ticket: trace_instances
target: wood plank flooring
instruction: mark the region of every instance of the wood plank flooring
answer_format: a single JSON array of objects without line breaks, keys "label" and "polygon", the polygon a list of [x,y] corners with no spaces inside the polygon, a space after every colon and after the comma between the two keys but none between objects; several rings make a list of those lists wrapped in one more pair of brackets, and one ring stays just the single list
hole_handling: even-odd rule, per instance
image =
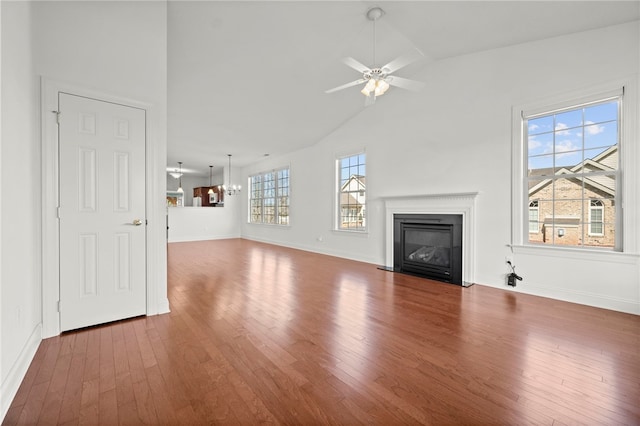
[{"label": "wood plank flooring", "polygon": [[305,424],[468,424],[553,425],[572,424],[605,425],[640,425],[640,317],[475,285],[466,288],[379,270],[373,265],[248,241],[238,239],[169,244],[169,294],[171,314],[138,318],[68,333],[43,341],[3,423],[7,425],[56,424]]}]

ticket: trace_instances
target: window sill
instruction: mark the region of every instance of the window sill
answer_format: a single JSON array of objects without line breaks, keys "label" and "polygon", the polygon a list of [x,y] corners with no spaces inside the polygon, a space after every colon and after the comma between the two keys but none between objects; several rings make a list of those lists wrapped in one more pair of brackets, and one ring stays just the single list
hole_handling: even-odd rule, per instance
[{"label": "window sill", "polygon": [[257,223],[247,222],[246,224],[250,226],[263,227],[273,228],[282,229],[290,229],[291,225],[290,224],[284,225],[277,224]]},{"label": "window sill", "polygon": [[521,254],[550,257],[558,257],[588,261],[593,261],[612,262],[624,264],[636,264],[640,258],[640,254],[634,253],[627,253],[604,249],[585,249],[570,247],[554,247],[548,246],[540,247],[528,245],[512,245],[511,248],[514,254]]},{"label": "window sill", "polygon": [[351,235],[359,237],[368,238],[370,233],[366,230],[358,230],[334,229],[331,231],[337,235]]}]

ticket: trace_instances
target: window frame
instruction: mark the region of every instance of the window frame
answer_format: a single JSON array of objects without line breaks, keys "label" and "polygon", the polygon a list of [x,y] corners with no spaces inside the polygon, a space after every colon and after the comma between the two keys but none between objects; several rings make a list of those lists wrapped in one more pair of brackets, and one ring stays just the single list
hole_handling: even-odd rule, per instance
[{"label": "window frame", "polygon": [[[334,179],[336,187],[335,191],[334,230],[340,232],[346,232],[364,234],[368,233],[367,203],[368,185],[364,183],[364,190],[360,189],[348,193],[358,193],[358,198],[362,197],[364,200],[361,211],[363,222],[363,226],[357,227],[342,227],[342,219],[344,215],[342,213],[341,194],[345,193],[341,189],[343,185],[341,177],[341,171],[342,167],[341,162],[346,159],[362,156],[364,160],[361,164],[358,159],[357,166],[364,166],[365,173],[363,178],[367,179],[367,155],[364,149],[347,153],[336,155],[335,164],[335,177]],[[348,207],[347,217],[354,217],[357,225],[359,214],[352,215],[352,209]]]},{"label": "window frame", "polygon": [[[637,187],[638,175],[633,166],[640,160],[639,144],[636,139],[638,122],[638,104],[637,81],[631,77],[560,94],[518,105],[512,106],[512,142],[511,229],[511,240],[509,245],[514,253],[544,254],[554,252],[558,255],[573,256],[572,253],[581,258],[592,252],[597,258],[605,259],[610,255],[617,256],[638,252],[640,240],[640,224],[636,223],[640,219],[639,196],[633,189]],[[619,155],[616,205],[621,207],[616,209],[616,214],[620,215],[616,221],[616,241],[614,247],[603,248],[590,246],[544,245],[528,242],[528,227],[524,217],[528,214],[528,189],[523,178],[527,165],[527,153],[523,142],[526,132],[523,117],[558,110],[602,100],[613,96],[622,96],[619,120]]]},{"label": "window frame", "polygon": [[[291,173],[290,166],[285,166],[263,172],[255,173],[248,176],[248,212],[247,223],[253,225],[285,226],[290,226],[291,192]],[[258,203],[260,211],[258,215],[260,221],[254,221],[254,207]],[[274,213],[268,217],[273,217],[273,221],[267,221],[267,215],[266,210],[271,207]],[[281,177],[282,172],[286,172],[286,177]],[[287,211],[286,215],[281,214],[283,209]],[[288,201],[284,204],[281,203],[284,198]],[[283,223],[282,217],[286,217],[286,223]],[[281,185],[282,181],[286,181],[286,186]],[[270,182],[273,184],[267,186],[264,184]],[[257,183],[259,183],[259,188],[255,188]],[[272,200],[268,205],[267,200]],[[286,187],[286,191],[282,190]]]}]

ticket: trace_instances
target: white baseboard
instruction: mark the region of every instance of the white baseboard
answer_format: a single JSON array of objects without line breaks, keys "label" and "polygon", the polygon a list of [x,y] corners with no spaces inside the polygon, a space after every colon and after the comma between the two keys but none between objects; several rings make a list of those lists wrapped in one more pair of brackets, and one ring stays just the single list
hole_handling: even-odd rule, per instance
[{"label": "white baseboard", "polygon": [[324,250],[314,247],[273,240],[246,236],[242,236],[241,238],[258,242],[280,246],[314,253],[337,257],[360,262],[367,263],[374,265],[378,265],[382,263],[371,258],[358,256],[354,256],[354,253],[337,250]]},{"label": "white baseboard", "polygon": [[0,386],[0,424],[4,419],[33,359],[42,339],[42,324],[38,324],[35,328],[22,349],[15,363],[11,366],[6,379]]},{"label": "white baseboard", "polygon": [[183,236],[173,237],[169,237],[167,243],[187,242],[204,241],[210,240],[229,239],[238,238],[242,238],[237,234],[230,234],[226,235],[204,236],[191,236],[187,237]]},{"label": "white baseboard", "polygon": [[172,312],[170,310],[169,302],[168,298],[165,298],[159,305],[157,314],[164,314]]},{"label": "white baseboard", "polygon": [[478,283],[478,284],[501,289],[508,291],[512,291],[541,297],[573,303],[599,308],[631,314],[640,315],[640,303],[635,300],[628,300],[587,292],[547,287],[530,283],[524,284],[518,284],[516,288],[509,287],[504,283],[497,285]]}]

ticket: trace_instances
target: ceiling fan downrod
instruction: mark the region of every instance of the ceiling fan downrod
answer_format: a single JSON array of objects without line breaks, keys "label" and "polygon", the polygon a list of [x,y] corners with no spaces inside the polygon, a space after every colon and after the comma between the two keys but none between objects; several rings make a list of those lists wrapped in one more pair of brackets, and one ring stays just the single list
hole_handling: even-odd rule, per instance
[{"label": "ceiling fan downrod", "polygon": [[375,68],[377,63],[376,60],[376,21],[382,17],[385,13],[382,8],[376,6],[371,8],[367,11],[366,16],[369,20],[373,21],[373,67]]}]

